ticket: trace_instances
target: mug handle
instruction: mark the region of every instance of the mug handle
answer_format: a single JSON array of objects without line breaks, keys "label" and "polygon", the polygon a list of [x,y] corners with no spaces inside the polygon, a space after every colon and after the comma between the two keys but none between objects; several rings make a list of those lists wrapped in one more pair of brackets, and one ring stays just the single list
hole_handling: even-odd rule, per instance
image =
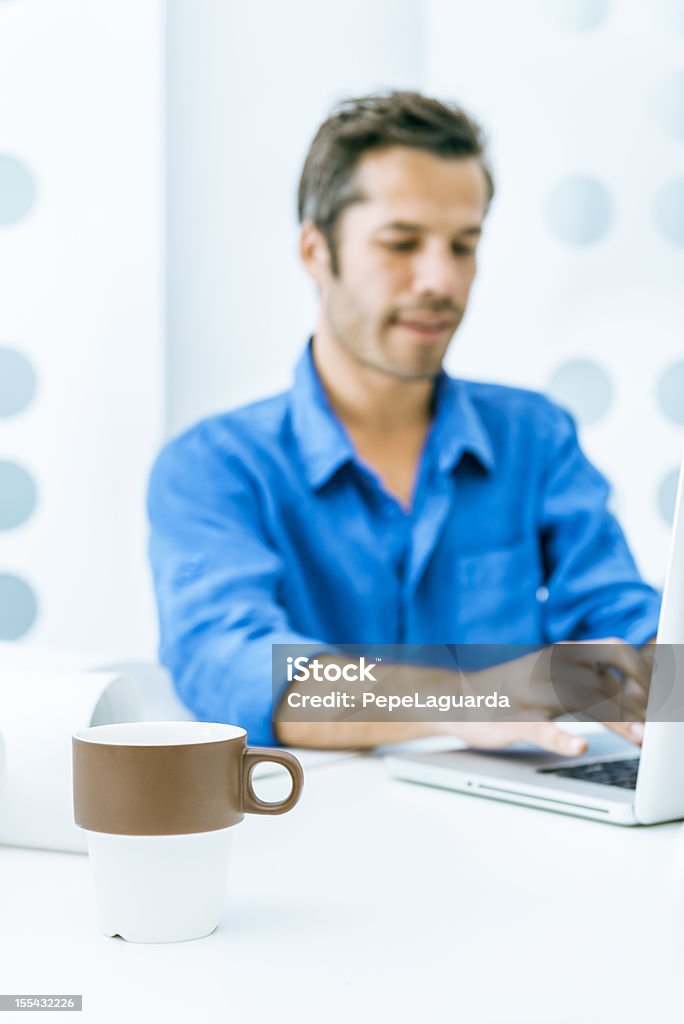
[{"label": "mug handle", "polygon": [[[243,787],[243,808],[246,813],[269,814],[280,814],[291,810],[298,801],[303,787],[304,775],[300,762],[291,753],[270,748],[254,747],[246,747],[243,754]],[[252,772],[256,765],[263,762],[271,762],[281,765],[287,769],[292,782],[292,789],[283,801],[263,801],[255,793],[252,784]]]}]

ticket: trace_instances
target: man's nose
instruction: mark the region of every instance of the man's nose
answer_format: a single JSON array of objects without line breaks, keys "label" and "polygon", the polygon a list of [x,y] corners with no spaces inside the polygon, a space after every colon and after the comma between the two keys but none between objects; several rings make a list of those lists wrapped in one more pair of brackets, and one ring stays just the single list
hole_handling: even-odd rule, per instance
[{"label": "man's nose", "polygon": [[450,247],[436,244],[424,246],[420,253],[415,257],[413,291],[420,295],[442,297],[452,297],[458,293],[463,282],[463,273]]}]

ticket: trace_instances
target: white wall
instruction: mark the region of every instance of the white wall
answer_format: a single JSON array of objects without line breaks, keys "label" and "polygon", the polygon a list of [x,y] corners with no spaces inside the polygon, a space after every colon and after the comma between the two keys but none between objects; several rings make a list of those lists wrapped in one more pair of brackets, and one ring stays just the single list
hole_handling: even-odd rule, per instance
[{"label": "white wall", "polygon": [[[144,494],[149,464],[162,438],[163,402],[162,42],[161,3],[155,0],[15,0],[0,6],[0,283],[0,608],[0,639],[121,656],[154,654],[156,617],[146,564]],[[34,384],[14,406],[6,401],[23,395],[27,372]]]}]

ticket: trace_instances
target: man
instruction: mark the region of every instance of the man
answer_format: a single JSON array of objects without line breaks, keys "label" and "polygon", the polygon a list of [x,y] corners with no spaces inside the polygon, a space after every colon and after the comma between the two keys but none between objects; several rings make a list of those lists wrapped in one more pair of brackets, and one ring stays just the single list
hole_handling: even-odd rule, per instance
[{"label": "man", "polygon": [[280,721],[272,727],[271,644],[300,644],[313,653],[334,644],[550,643],[611,638],[614,666],[643,682],[644,669],[632,647],[654,637],[659,597],[640,579],[619,527],[606,507],[608,487],[580,450],[571,418],[546,398],[525,390],[453,380],[442,371],[443,358],[465,312],[476,269],[477,247],[493,188],[478,128],[462,110],[415,93],[397,92],[344,102],[319,129],[306,160],[299,188],[302,263],[319,291],[319,320],[287,393],[202,422],[165,447],[154,468],[150,482],[151,558],[160,613],[162,661],[170,668],[182,698],[200,719],[236,722],[247,728],[251,741],[316,746],[367,746],[446,731],[481,746],[505,745],[523,737],[558,752],[578,753],[584,745],[547,720],[505,724]]}]

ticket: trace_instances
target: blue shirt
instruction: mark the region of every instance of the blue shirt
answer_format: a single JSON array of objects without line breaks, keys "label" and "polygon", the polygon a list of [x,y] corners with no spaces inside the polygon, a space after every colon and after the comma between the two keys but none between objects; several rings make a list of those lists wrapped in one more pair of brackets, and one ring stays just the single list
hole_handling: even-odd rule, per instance
[{"label": "blue shirt", "polygon": [[509,387],[463,381],[441,374],[436,383],[433,420],[420,462],[411,512],[405,510],[358,457],[317,376],[309,346],[298,365],[291,391],[201,422],[165,446],[154,465],[149,485],[150,553],[160,619],[160,658],[171,672],[181,698],[200,719],[242,725],[253,743],[273,743],[271,644],[308,644],[319,650],[326,644],[533,644],[613,637],[641,644],[656,634],[659,595],[641,580],[618,523],[605,506],[610,488],[581,451],[571,416],[540,394]]}]

